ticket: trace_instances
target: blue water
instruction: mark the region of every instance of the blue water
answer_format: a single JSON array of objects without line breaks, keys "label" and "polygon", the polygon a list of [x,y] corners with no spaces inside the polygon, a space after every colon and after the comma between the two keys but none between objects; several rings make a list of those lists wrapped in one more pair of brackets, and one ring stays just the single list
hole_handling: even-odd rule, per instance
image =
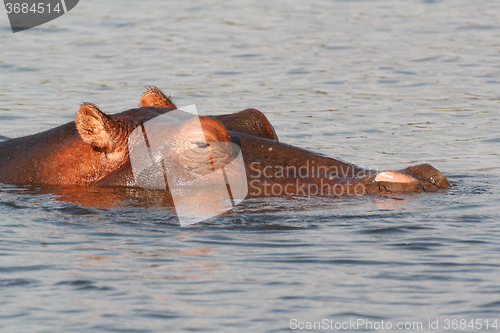
[{"label": "blue water", "polygon": [[[156,85],[172,96],[177,105],[196,104],[200,114],[232,113],[252,106],[266,113],[282,141],[377,170],[398,169],[414,164],[431,163],[455,184],[448,192],[338,199],[248,199],[230,215],[219,217],[182,229],[169,209],[153,199],[134,198],[133,193],[96,189],[1,186],[0,195],[0,332],[271,332],[306,331],[334,331],[329,329],[298,329],[315,322],[371,321],[376,331],[395,331],[376,323],[422,323],[422,331],[429,331],[429,321],[439,323],[436,331],[474,332],[499,330],[492,326],[500,316],[500,219],[499,120],[500,56],[500,2],[456,1],[234,1],[147,2],[82,0],[69,14],[42,26],[13,35],[6,14],[0,14],[0,140],[39,132],[73,120],[81,102],[92,102],[111,114],[137,106],[145,85]],[[344,331],[371,329],[361,326]]]}]

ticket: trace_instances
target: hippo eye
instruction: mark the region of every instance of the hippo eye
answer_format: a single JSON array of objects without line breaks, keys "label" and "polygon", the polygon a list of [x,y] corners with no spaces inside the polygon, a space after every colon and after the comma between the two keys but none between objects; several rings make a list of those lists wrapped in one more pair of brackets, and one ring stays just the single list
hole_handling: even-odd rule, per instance
[{"label": "hippo eye", "polygon": [[196,142],[194,143],[198,148],[202,149],[206,149],[208,146],[209,145],[205,142]]}]

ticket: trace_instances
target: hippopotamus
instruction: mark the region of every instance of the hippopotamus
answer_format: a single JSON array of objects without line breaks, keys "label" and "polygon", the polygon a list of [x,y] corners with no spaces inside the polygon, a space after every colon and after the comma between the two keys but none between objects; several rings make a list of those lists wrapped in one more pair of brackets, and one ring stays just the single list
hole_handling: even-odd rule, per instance
[{"label": "hippopotamus", "polygon": [[[210,161],[196,160],[196,151],[210,149],[210,156],[219,156],[219,164],[232,155],[231,149],[217,148],[215,142],[231,143],[240,149],[244,163],[244,171],[248,189],[248,197],[298,196],[343,197],[351,195],[372,194],[410,193],[440,191],[450,187],[448,180],[443,174],[429,164],[421,164],[397,171],[376,171],[364,169],[317,153],[280,142],[274,128],[263,113],[255,109],[247,109],[233,114],[198,117],[203,132],[190,127],[189,122],[173,135],[183,148],[170,158],[182,161],[176,164],[178,168],[199,169]],[[139,107],[108,116],[92,103],[83,103],[77,112],[75,121],[41,133],[0,142],[0,183],[21,184],[41,184],[63,186],[70,185],[108,187],[138,187],[132,171],[128,141],[132,132],[146,122],[158,116],[167,114],[177,108],[169,97],[156,87],[151,87],[141,98]],[[211,167],[215,168],[212,160]]]}]

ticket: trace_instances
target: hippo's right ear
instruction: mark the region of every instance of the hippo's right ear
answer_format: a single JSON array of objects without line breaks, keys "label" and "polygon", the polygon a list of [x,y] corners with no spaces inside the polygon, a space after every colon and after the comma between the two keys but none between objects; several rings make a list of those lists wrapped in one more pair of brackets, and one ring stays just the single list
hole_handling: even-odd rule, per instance
[{"label": "hippo's right ear", "polygon": [[83,141],[104,152],[112,152],[118,147],[126,144],[127,134],[125,128],[102,112],[94,105],[85,103],[81,106],[77,114],[76,121],[77,129]]},{"label": "hippo's right ear", "polygon": [[140,105],[142,107],[170,108],[176,109],[176,107],[170,98],[165,95],[161,90],[156,87],[149,87],[148,91],[143,94],[141,98]]}]

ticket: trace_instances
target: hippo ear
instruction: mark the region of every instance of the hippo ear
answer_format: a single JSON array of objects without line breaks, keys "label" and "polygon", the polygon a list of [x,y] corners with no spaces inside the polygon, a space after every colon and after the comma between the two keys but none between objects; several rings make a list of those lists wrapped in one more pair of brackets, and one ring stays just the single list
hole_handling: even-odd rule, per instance
[{"label": "hippo ear", "polygon": [[144,93],[141,98],[140,106],[143,107],[169,108],[175,109],[177,107],[173,103],[170,98],[165,95],[161,90],[155,87],[149,87],[149,90]]},{"label": "hippo ear", "polygon": [[127,143],[123,140],[127,138],[127,134],[124,128],[118,123],[102,112],[95,106],[91,104],[83,104],[77,113],[76,122],[77,129],[83,141],[104,152],[112,152],[118,147]]}]

